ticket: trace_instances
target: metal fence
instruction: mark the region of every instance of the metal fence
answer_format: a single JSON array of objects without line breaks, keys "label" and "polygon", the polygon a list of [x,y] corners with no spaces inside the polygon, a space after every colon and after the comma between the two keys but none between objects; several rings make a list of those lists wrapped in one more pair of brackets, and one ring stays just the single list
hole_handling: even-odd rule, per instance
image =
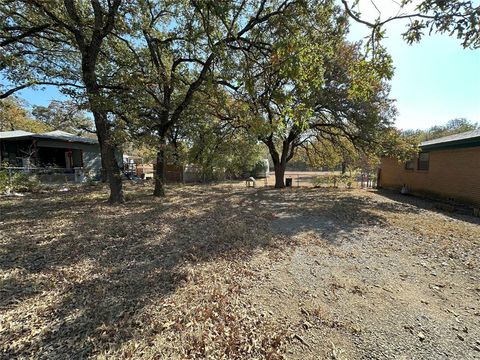
[{"label": "metal fence", "polygon": [[47,167],[0,167],[0,171],[4,172],[7,174],[9,182],[11,182],[14,176],[19,173],[32,176],[36,176],[41,182],[52,183],[75,182],[84,182],[85,178],[84,168],[77,168],[69,169],[65,168]]},{"label": "metal fence", "polygon": [[[377,185],[377,176],[372,173],[363,173],[353,174],[346,179],[342,179],[340,172],[326,171],[287,171],[285,174],[285,183],[290,183],[286,186],[299,187],[313,187],[317,186],[322,187],[347,187],[370,188],[375,188]],[[272,171],[267,178],[261,179],[257,179],[257,186],[263,185],[266,186],[273,186],[275,183],[275,174]]]}]

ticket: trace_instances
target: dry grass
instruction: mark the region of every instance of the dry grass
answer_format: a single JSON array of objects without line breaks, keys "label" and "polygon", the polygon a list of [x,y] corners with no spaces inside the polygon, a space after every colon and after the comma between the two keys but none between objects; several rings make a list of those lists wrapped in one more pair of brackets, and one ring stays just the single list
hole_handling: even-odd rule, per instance
[{"label": "dry grass", "polygon": [[[152,199],[149,187],[127,188],[128,203],[123,206],[107,206],[105,189],[92,188],[76,189],[70,193],[55,192],[18,198],[0,198],[0,357],[53,359],[76,358],[143,358],[278,359],[284,357],[299,328],[312,326],[345,327],[351,334],[360,331],[355,324],[338,320],[329,308],[305,307],[308,323],[291,324],[273,316],[268,309],[258,305],[252,287],[259,275],[293,248],[322,239],[339,238],[359,229],[381,226],[400,231],[417,231],[425,236],[425,243],[441,251],[446,248],[457,256],[465,249],[475,249],[480,235],[478,223],[424,213],[418,206],[397,203],[394,199],[379,200],[378,195],[362,191],[316,190],[276,191],[225,186],[209,187],[191,186],[171,188],[165,200]],[[338,291],[358,299],[364,296],[362,287],[348,281],[332,283],[326,290],[334,296]],[[353,252],[327,246],[325,256],[338,259],[351,257]],[[272,231],[272,222],[293,231],[291,235]],[[330,224],[328,235],[315,226],[320,220]],[[473,252],[467,256],[473,267],[478,265]],[[340,350],[326,343],[330,352],[339,356]],[[296,218],[283,219],[281,213],[296,213]],[[452,241],[459,241],[463,247],[452,248]],[[288,310],[292,303],[287,299],[283,306]]]},{"label": "dry grass", "polygon": [[276,358],[286,338],[284,331],[273,328],[247,301],[239,301],[243,283],[252,273],[248,268],[248,259],[259,251],[274,251],[275,244],[266,224],[251,207],[243,205],[244,197],[227,188],[218,188],[212,191],[201,187],[175,188],[166,200],[156,200],[148,195],[149,189],[131,189],[128,194],[129,201],[126,206],[110,207],[104,204],[105,192],[91,189],[77,191],[72,194],[52,193],[2,201],[0,266],[1,270],[1,314],[0,327],[2,356],[9,358],[35,355],[40,358],[59,358],[88,356],[134,358],[168,357],[173,358],[223,357],[234,358]]}]

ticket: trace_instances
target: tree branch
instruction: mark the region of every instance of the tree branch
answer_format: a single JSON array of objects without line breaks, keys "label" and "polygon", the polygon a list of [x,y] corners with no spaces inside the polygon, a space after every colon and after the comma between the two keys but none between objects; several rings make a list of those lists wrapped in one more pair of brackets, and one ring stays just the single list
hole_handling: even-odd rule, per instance
[{"label": "tree branch", "polygon": [[31,36],[35,34],[43,31],[50,27],[51,26],[50,22],[45,24],[39,25],[31,28],[24,32],[18,35],[14,36],[8,37],[4,40],[0,42],[0,47],[4,47],[8,45],[16,42],[27,37]]}]

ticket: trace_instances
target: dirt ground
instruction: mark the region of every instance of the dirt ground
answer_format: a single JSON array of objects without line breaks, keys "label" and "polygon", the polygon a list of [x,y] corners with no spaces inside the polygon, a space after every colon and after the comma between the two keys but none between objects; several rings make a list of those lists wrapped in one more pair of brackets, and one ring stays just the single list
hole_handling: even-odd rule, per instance
[{"label": "dirt ground", "polygon": [[150,187],[127,186],[127,205],[111,207],[105,204],[106,190],[93,187],[0,199],[0,358],[62,359],[67,358],[222,359],[480,359],[480,219],[438,210],[435,203],[390,193],[360,190],[297,188],[282,190],[221,185],[212,187],[198,186],[169,187],[167,199],[157,200],[150,196]]}]

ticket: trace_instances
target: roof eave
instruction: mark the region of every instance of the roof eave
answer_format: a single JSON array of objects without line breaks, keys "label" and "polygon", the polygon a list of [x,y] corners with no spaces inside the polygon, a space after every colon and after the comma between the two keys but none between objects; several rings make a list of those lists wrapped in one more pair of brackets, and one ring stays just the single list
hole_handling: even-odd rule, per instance
[{"label": "roof eave", "polygon": [[476,137],[474,138],[460,139],[460,140],[430,144],[424,145],[420,145],[420,149],[423,151],[438,150],[447,150],[451,149],[464,148],[475,147],[480,146],[480,137]]},{"label": "roof eave", "polygon": [[19,140],[31,139],[33,137],[30,135],[23,135],[25,136],[9,137],[0,138],[0,141]]},{"label": "roof eave", "polygon": [[52,136],[45,136],[41,134],[37,135],[32,136],[32,138],[37,139],[48,140],[64,142],[71,143],[76,143],[94,145],[98,145],[98,141],[93,139],[84,140],[63,138]]}]

